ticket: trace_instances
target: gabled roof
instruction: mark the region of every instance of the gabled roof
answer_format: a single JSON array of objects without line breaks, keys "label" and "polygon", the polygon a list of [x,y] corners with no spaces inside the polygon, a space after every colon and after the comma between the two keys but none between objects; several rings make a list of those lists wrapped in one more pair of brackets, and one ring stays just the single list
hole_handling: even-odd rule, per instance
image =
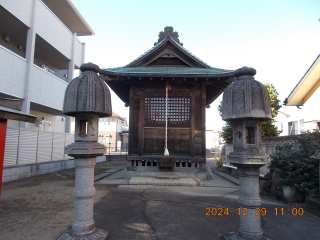
[{"label": "gabled roof", "polygon": [[320,86],[320,55],[319,55],[298,83],[289,95],[284,101],[284,105],[291,106],[301,106],[305,104],[306,102]]},{"label": "gabled roof", "polygon": [[[195,61],[200,66],[196,66],[198,67],[211,69],[212,67],[198,58],[187,50],[174,40],[171,36],[167,36],[167,37],[163,39],[160,43],[156,43],[156,45],[152,48],[131,62],[125,66],[126,68],[135,67],[143,67],[147,65],[152,60],[156,60],[154,59],[158,58],[164,54],[172,54],[173,56],[178,58],[182,60],[183,57],[184,57],[185,62],[189,58]],[[183,55],[174,49],[175,47],[187,56],[182,56]],[[147,58],[155,54],[156,55],[152,57],[154,58],[149,59]],[[193,63],[189,63],[190,67],[196,67],[191,65]],[[193,65],[197,65],[194,62]]]},{"label": "gabled roof", "polygon": [[207,85],[207,104],[212,103],[224,90],[230,83],[226,81],[233,76],[233,70],[228,70],[215,68],[206,63],[191,53],[183,47],[178,38],[178,33],[173,31],[173,27],[166,27],[164,32],[160,32],[158,42],[149,50],[128,64],[122,67],[114,68],[101,69],[100,74],[104,76],[110,88],[117,94],[119,98],[127,104],[129,103],[129,97],[130,83],[134,78],[142,79],[147,77],[151,78],[161,79],[170,77],[171,78],[181,78],[196,81],[202,79],[201,81],[210,81],[212,84]]}]

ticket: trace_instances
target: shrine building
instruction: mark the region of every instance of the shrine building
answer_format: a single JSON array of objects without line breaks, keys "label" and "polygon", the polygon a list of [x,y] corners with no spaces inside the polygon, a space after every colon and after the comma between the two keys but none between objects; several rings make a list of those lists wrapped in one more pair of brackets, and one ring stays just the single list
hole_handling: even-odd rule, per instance
[{"label": "shrine building", "polygon": [[[161,172],[170,172],[181,177],[195,177],[206,181],[206,141],[205,137],[206,127],[206,109],[224,90],[230,83],[233,76],[233,71],[215,68],[207,64],[185,49],[179,39],[178,33],[173,31],[173,27],[165,27],[164,32],[160,32],[158,40],[151,49],[123,67],[102,69],[99,74],[125,104],[130,107],[129,118],[129,140],[127,162],[128,179],[134,176],[156,176]],[[164,156],[166,129],[167,122],[167,147],[172,161],[172,167],[162,168],[160,159]],[[168,90],[167,103],[166,102],[166,86]]]}]

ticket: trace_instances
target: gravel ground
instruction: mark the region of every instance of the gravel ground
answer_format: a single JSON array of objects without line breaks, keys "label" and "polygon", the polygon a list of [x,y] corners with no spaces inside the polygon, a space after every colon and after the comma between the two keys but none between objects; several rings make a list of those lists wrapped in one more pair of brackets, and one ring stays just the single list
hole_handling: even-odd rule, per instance
[{"label": "gravel ground", "polygon": [[[73,219],[73,192],[75,181],[75,169],[69,169],[55,173],[51,173],[19,180],[5,183],[2,184],[2,190],[0,204],[0,240],[38,240],[55,239],[71,227],[71,223]],[[97,164],[95,170],[95,175],[112,168],[125,168],[127,162],[103,162]],[[119,185],[107,185],[95,184],[96,194],[94,198],[94,204]]]}]

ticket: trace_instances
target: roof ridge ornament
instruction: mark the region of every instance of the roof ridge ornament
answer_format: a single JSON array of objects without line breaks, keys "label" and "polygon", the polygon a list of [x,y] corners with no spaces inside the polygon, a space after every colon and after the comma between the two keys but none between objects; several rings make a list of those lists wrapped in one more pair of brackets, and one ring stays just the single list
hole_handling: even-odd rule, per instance
[{"label": "roof ridge ornament", "polygon": [[154,43],[154,47],[155,46],[165,39],[165,38],[170,37],[175,41],[182,46],[183,46],[183,43],[180,43],[178,32],[174,32],[173,29],[173,27],[169,26],[168,26],[164,28],[164,31],[159,32],[159,37],[158,42]]}]

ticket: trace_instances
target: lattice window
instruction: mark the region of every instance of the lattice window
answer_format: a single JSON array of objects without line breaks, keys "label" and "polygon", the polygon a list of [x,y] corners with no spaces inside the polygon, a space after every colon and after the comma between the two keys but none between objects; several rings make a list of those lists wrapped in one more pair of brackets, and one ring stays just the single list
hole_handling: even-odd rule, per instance
[{"label": "lattice window", "polygon": [[[168,98],[168,124],[173,125],[190,125],[190,98]],[[161,98],[157,97],[158,98],[145,98],[145,124],[158,125],[165,124],[165,107],[166,105],[165,98]]]}]

